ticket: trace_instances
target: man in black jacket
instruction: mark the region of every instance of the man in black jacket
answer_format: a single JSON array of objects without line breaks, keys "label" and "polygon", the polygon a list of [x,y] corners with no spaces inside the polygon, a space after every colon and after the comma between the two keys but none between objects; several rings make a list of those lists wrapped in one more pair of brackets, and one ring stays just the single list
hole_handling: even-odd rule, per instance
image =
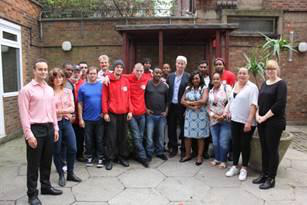
[{"label": "man in black jacket", "polygon": [[[180,128],[180,138],[183,143],[184,127],[184,115],[185,107],[180,103],[186,87],[188,85],[189,77],[190,77],[189,73],[185,72],[185,69],[187,65],[187,58],[183,56],[178,56],[176,59],[176,71],[170,74],[167,79],[167,83],[169,86],[169,100],[170,102],[167,123],[168,121],[168,136],[169,140],[168,147],[170,152],[169,157],[173,157],[177,155],[178,151],[177,126],[178,124]],[[181,151],[183,151],[184,146],[181,146]]]}]

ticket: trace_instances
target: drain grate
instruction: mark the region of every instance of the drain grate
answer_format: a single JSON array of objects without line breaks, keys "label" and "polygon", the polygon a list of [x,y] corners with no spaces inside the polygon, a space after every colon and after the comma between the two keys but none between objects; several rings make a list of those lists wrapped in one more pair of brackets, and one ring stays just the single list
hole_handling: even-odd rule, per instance
[{"label": "drain grate", "polygon": [[307,153],[307,134],[303,132],[291,132],[294,136],[294,137],[290,146],[292,148],[298,151],[300,151],[306,153]]}]

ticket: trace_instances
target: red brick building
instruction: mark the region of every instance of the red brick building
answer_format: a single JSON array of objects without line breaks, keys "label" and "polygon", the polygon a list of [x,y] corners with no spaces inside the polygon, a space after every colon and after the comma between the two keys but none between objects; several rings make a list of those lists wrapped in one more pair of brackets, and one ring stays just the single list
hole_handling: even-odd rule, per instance
[{"label": "red brick building", "polygon": [[[50,67],[60,66],[66,61],[77,63],[82,60],[86,60],[90,64],[97,65],[97,57],[102,54],[108,54],[112,60],[123,57],[130,70],[133,64],[145,57],[151,57],[155,65],[167,62],[174,66],[176,55],[184,55],[188,57],[188,70],[193,70],[201,59],[205,58],[212,62],[216,55],[228,59],[228,69],[233,70],[244,65],[245,61],[242,53],[247,52],[260,43],[264,39],[256,33],[259,31],[275,37],[281,35],[288,40],[290,31],[294,31],[294,45],[307,40],[307,1],[303,0],[197,0],[177,1],[177,10],[171,14],[163,17],[152,16],[124,17],[112,17],[95,14],[91,16],[75,17],[71,14],[63,16],[52,16],[44,15],[40,18],[40,6],[33,1],[27,0],[1,0],[0,5],[0,19],[14,24],[20,27],[20,33],[22,45],[21,66],[19,70],[22,74],[19,80],[21,84],[30,81],[31,69],[30,65],[34,57],[43,57],[47,59]],[[307,73],[307,53],[293,53],[292,61],[289,61],[289,52],[284,52],[281,59],[281,76],[288,81],[289,91],[288,99],[287,118],[290,122],[301,123],[306,123],[307,117],[307,90],[305,90]],[[19,122],[16,103],[16,92],[11,95],[6,94],[1,87],[0,93],[1,97],[0,107],[3,111],[1,135],[9,135],[15,132],[19,126]],[[72,50],[64,52],[61,45],[65,41],[70,41],[72,45]],[[0,84],[6,78],[2,71]],[[239,23],[235,27],[233,23]]]}]

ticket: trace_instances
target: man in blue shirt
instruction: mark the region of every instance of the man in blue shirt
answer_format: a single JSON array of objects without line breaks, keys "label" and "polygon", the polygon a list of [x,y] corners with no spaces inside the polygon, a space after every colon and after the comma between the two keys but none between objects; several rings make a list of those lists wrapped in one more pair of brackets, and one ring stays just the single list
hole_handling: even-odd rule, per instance
[{"label": "man in blue shirt", "polygon": [[104,127],[103,120],[101,116],[102,110],[102,106],[101,102],[102,96],[102,86],[103,86],[101,82],[97,81],[97,74],[98,70],[95,66],[91,66],[88,71],[88,80],[85,84],[80,87],[78,95],[79,120],[80,126],[84,128],[85,133],[85,137],[86,147],[85,155],[87,159],[86,166],[93,166],[93,146],[97,147],[96,148],[96,152],[98,159],[97,163],[97,167],[99,168],[103,167],[104,150],[103,139]]}]

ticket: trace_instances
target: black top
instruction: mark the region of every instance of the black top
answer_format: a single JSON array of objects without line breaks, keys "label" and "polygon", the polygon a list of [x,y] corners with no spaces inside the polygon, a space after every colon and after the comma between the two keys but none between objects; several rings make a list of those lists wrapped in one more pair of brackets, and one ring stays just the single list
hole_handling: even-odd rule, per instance
[{"label": "black top", "polygon": [[155,113],[152,114],[156,115],[160,115],[161,113],[166,111],[166,108],[168,104],[168,86],[166,83],[160,82],[157,86],[153,84],[153,80],[150,80],[147,84],[145,91],[145,98],[146,108],[149,109]]},{"label": "black top", "polygon": [[286,81],[282,80],[279,81],[271,85],[267,85],[266,82],[263,83],[259,92],[258,104],[259,108],[259,115],[264,116],[270,109],[273,113],[275,115],[268,119],[268,121],[277,121],[281,122],[285,124],[286,121],[285,116],[285,112],[287,100],[287,85]]}]

